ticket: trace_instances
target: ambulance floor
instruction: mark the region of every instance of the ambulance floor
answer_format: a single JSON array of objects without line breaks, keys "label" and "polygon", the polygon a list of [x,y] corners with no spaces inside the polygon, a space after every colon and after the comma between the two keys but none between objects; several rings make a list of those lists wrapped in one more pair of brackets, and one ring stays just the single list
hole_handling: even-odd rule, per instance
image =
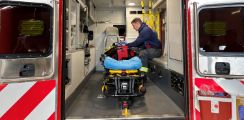
[{"label": "ambulance floor", "polygon": [[[121,114],[122,112],[119,107],[117,98],[111,97],[102,97],[101,90],[101,80],[103,76],[101,72],[95,72],[90,78],[83,89],[77,97],[66,112],[66,119],[123,119],[126,117]],[[151,81],[147,81],[146,86],[147,91],[144,97],[138,97],[133,99],[133,103],[129,111],[130,115],[126,118],[134,119],[132,118],[139,119],[167,119],[174,120],[184,119],[184,115],[182,110],[159,88]]]}]

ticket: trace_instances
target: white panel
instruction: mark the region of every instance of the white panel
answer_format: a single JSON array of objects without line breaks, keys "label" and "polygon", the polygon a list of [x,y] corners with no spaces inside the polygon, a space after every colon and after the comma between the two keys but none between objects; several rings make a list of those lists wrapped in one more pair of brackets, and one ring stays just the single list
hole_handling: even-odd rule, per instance
[{"label": "white panel", "polygon": [[174,23],[180,23],[181,21],[181,2],[178,0],[168,0],[167,3],[167,9],[166,7],[167,11],[167,16],[170,21],[167,22]]},{"label": "white panel", "polygon": [[168,30],[169,47],[169,53],[170,51],[169,57],[176,60],[182,61],[183,60],[182,56],[183,58],[182,40],[182,33],[181,26],[180,24],[170,23],[169,23],[170,25],[168,26],[170,26]]},{"label": "white panel", "polygon": [[130,11],[139,11],[143,10],[139,7],[127,7],[126,10],[126,32],[127,42],[131,42],[135,40],[137,38],[138,34],[139,33],[135,30],[134,29],[132,25],[131,26],[131,21],[136,17],[142,18],[142,15],[140,14],[130,14]]},{"label": "white panel", "polygon": [[70,14],[71,25],[76,25],[77,23],[76,19],[77,20],[76,16],[77,12],[77,2],[74,0],[70,0],[70,4],[69,2],[70,6],[69,10]]},{"label": "white panel", "polygon": [[166,11],[167,18],[166,21],[166,27],[167,25],[166,34],[167,38],[166,39],[166,48],[168,48],[168,59],[169,57],[168,64],[168,68],[176,72],[183,74],[183,57],[182,38],[182,28],[181,13],[181,1],[177,0],[167,0],[166,6],[167,4]]},{"label": "white panel", "polygon": [[109,21],[109,23],[107,24],[105,22],[106,25],[110,24],[117,24],[124,25],[125,23],[125,9],[97,9],[96,12],[96,17],[97,21]]},{"label": "white panel", "polygon": [[153,61],[160,64],[160,65],[165,67],[166,69],[167,67],[168,62],[167,64],[168,60],[167,62],[168,59],[167,56],[162,56],[159,58],[153,58]]},{"label": "white panel", "polygon": [[95,68],[96,58],[96,51],[95,47],[91,47],[93,48],[90,48],[90,55],[91,53],[90,59],[89,68],[89,72],[90,72]]},{"label": "white panel", "polygon": [[172,59],[169,59],[168,62],[168,67],[169,69],[179,73],[182,74],[183,74],[183,63]]},{"label": "white panel", "polygon": [[83,80],[84,78],[84,52],[82,49],[81,51],[77,51],[70,53],[68,53],[68,56],[70,56],[70,61],[68,65],[68,69],[69,73],[68,74],[70,75],[68,75],[71,80],[71,82],[67,85],[65,87],[65,99],[67,99],[74,91]]},{"label": "white panel", "polygon": [[94,0],[94,2],[95,6],[100,7],[109,7],[109,4],[110,0]]},{"label": "white panel", "polygon": [[240,81],[241,80],[227,80],[223,78],[219,78],[215,81],[221,86],[222,86],[222,87],[226,92],[227,90],[229,94],[236,96],[244,96],[244,88]]},{"label": "white panel", "polygon": [[[215,68],[216,62],[225,62],[230,64],[230,75],[244,75],[243,66],[244,68],[244,58],[242,57],[224,57],[208,56],[204,56],[200,55],[199,60],[199,68],[201,73],[208,74],[216,74]],[[219,53],[219,55],[223,54],[225,53]],[[229,56],[231,56],[230,54]]]},{"label": "white panel", "polygon": [[90,17],[95,19],[95,10],[94,6],[93,1],[89,1],[89,9],[90,7],[89,12]]}]

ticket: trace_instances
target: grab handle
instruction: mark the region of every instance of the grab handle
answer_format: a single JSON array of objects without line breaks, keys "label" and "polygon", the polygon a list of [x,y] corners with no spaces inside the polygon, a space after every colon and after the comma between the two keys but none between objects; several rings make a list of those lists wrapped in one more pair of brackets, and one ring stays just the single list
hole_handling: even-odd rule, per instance
[{"label": "grab handle", "polygon": [[34,76],[35,72],[35,65],[33,64],[24,64],[21,68],[19,74],[19,76],[24,77],[30,77]]},{"label": "grab handle", "polygon": [[221,75],[229,75],[230,73],[230,64],[226,62],[216,62],[215,67],[216,74]]}]

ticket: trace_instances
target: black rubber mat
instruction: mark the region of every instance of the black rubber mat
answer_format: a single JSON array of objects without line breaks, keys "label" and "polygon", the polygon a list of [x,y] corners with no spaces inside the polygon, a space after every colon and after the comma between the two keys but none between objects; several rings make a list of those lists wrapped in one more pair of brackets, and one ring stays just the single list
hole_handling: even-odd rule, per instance
[{"label": "black rubber mat", "polygon": [[[101,80],[103,76],[103,74],[99,72],[95,72],[90,78],[85,86],[80,92],[80,93],[76,98],[69,108],[66,112],[66,118],[71,119],[82,119],[80,118],[88,119],[92,119],[113,118],[111,119],[118,118],[123,118],[122,114],[117,101],[117,98],[111,97],[103,97],[101,93]],[[146,84],[147,92],[144,97],[140,97],[136,98],[133,99],[133,103],[130,109],[129,108],[130,116],[128,117],[135,118],[148,119],[152,118],[153,119],[160,118],[173,119],[177,119],[184,118],[184,114],[182,110],[167,96],[163,93],[161,89],[152,82],[148,80]]]}]

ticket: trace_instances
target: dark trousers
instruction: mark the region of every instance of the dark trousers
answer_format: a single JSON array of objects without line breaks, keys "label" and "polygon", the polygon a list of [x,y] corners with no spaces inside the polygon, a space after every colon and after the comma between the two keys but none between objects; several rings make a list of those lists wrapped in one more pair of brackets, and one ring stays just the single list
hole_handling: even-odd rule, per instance
[{"label": "dark trousers", "polygon": [[139,55],[141,59],[142,63],[143,68],[144,67],[148,67],[148,61],[154,58],[160,57],[162,53],[162,50],[160,49],[150,48],[148,49],[144,49],[140,51]]}]

